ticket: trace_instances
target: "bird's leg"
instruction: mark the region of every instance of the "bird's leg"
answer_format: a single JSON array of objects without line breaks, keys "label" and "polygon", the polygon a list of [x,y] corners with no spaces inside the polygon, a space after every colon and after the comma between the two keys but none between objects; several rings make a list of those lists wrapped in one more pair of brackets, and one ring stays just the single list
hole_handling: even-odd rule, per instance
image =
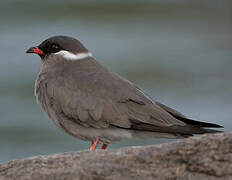
[{"label": "bird's leg", "polygon": [[105,150],[107,148],[108,144],[103,144],[101,149]]},{"label": "bird's leg", "polygon": [[99,139],[98,138],[93,142],[92,143],[92,144],[90,148],[91,151],[94,151],[97,147],[99,143]]}]

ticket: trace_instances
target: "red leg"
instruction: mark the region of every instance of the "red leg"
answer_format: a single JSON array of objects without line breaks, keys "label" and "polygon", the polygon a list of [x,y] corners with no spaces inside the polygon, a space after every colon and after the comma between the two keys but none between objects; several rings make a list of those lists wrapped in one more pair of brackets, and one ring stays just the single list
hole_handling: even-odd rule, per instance
[{"label": "red leg", "polygon": [[108,144],[103,144],[101,149],[105,150],[107,148]]},{"label": "red leg", "polygon": [[91,151],[94,151],[97,147],[99,143],[99,139],[96,139],[92,144],[90,148]]}]

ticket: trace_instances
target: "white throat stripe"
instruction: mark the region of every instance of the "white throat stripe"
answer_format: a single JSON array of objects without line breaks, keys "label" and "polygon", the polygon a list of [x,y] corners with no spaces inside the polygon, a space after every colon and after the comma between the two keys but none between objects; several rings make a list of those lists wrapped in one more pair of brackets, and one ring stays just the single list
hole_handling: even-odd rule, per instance
[{"label": "white throat stripe", "polygon": [[58,55],[59,55],[66,59],[71,60],[78,60],[83,59],[88,57],[92,57],[92,53],[90,52],[81,53],[75,54],[72,53],[64,50],[62,50],[56,53],[53,54]]}]

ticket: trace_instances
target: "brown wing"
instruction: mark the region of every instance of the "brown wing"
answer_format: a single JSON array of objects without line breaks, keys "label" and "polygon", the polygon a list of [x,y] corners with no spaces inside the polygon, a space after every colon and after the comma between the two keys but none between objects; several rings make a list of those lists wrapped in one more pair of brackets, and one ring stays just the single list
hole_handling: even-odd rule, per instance
[{"label": "brown wing", "polygon": [[[74,65],[70,66],[68,73],[63,74],[48,84],[48,95],[67,117],[86,127],[105,128],[109,127],[111,125],[124,128],[130,128],[133,121],[149,124],[160,127],[164,127],[178,125],[184,126],[184,123],[176,119],[160,106],[155,103],[138,88],[128,81],[109,71],[101,66],[95,61],[88,69],[85,65],[85,71],[83,72],[79,63],[77,68]],[[95,65],[98,68],[94,68]],[[76,70],[72,70],[73,67]]]}]

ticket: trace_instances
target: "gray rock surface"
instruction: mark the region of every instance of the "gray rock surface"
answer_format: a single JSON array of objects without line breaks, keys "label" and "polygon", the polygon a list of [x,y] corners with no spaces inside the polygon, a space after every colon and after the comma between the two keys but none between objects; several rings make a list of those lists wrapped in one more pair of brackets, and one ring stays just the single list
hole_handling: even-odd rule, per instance
[{"label": "gray rock surface", "polygon": [[139,180],[143,179],[147,180],[154,179],[161,180],[165,179],[172,180],[176,179],[185,180],[196,180],[205,179],[209,180],[220,179],[226,180],[232,179],[232,133],[220,133],[200,136],[186,139],[185,140],[172,143],[142,147],[132,147],[113,150],[98,150],[94,152],[89,151],[75,152],[45,156],[39,156],[21,160],[17,160],[1,165],[0,166],[0,180],[20,180],[25,179],[32,180],[48,180],[52,179],[63,180],[63,179],[90,180],[94,179],[101,180]]}]

